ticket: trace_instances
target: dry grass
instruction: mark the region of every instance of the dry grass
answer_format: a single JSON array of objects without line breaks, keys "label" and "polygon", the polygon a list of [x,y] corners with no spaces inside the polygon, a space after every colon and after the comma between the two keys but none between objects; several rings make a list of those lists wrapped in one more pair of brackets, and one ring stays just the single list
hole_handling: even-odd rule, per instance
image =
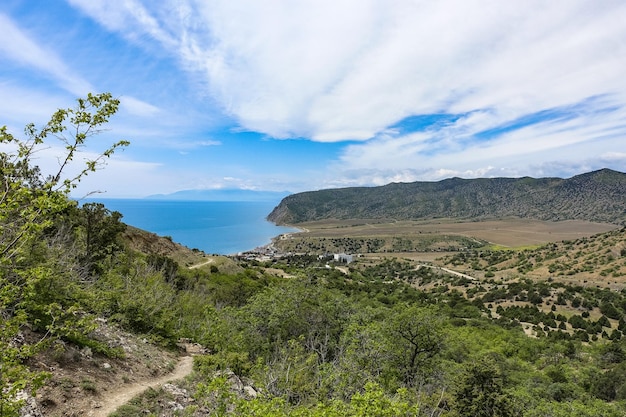
[{"label": "dry grass", "polygon": [[500,246],[516,248],[585,237],[615,229],[616,225],[574,220],[555,222],[513,218],[507,219],[476,222],[462,222],[451,219],[442,219],[426,221],[375,221],[352,219],[354,220],[332,220],[303,223],[297,226],[308,230],[299,234],[295,237],[330,237],[334,238],[343,237],[405,237],[431,235],[458,235],[487,241]]}]

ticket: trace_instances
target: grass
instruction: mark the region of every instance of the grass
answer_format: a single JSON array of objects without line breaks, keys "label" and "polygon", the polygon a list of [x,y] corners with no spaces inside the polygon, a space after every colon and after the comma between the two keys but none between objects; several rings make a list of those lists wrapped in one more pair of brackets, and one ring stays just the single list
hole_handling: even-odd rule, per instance
[{"label": "grass", "polygon": [[94,393],[98,390],[94,381],[89,379],[83,379],[80,384],[82,390]]},{"label": "grass", "polygon": [[487,245],[493,250],[514,250],[535,249],[546,243],[581,238],[616,229],[617,225],[595,223],[584,221],[572,221],[554,222],[512,218],[477,222],[461,221],[450,219],[435,219],[427,221],[399,221],[361,220],[357,219],[345,220],[330,220],[311,222],[296,225],[308,231],[293,234],[288,238],[276,243],[287,250],[296,250],[296,246],[315,247],[325,246],[324,239],[384,239],[388,241],[380,252],[402,252],[402,247],[393,247],[392,239],[403,239],[414,242],[414,250],[445,250],[446,244],[452,249],[466,244]]},{"label": "grass", "polygon": [[495,244],[491,245],[489,245],[486,249],[493,251],[515,251],[532,250],[540,248],[542,245],[538,244],[532,245],[524,245],[512,247],[510,246],[506,246]]}]

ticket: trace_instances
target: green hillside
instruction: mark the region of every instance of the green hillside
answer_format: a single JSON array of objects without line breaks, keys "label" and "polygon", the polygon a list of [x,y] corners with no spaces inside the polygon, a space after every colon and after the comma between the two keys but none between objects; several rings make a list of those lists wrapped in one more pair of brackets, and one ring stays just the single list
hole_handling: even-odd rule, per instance
[{"label": "green hillside", "polygon": [[[108,94],[80,100],[76,109],[61,110],[41,132],[30,127],[30,140],[20,140],[2,131],[0,160],[0,417],[95,415],[111,392],[147,385],[180,364],[180,346],[194,346],[193,371],[182,380],[146,390],[109,415],[118,417],[169,416],[310,416],[531,417],[550,416],[617,417],[626,415],[626,292],[613,285],[622,276],[625,256],[623,229],[575,242],[565,242],[527,251],[462,252],[463,256],[444,259],[445,267],[392,257],[360,258],[349,265],[312,254],[283,256],[261,261],[208,257],[150,233],[126,227],[120,214],[96,203],[79,206],[67,196],[78,178],[42,174],[32,163],[33,154],[50,136],[65,132],[70,154],[88,137],[85,133],[107,121],[119,104]],[[592,285],[555,280],[537,273],[554,265],[554,274],[585,267],[601,278]],[[616,178],[613,172],[601,172],[582,177],[588,178]],[[464,274],[454,269],[460,267],[474,269]],[[570,258],[584,262],[563,265]],[[89,164],[83,174],[97,167]]]},{"label": "green hillside", "polygon": [[585,220],[626,225],[626,174],[607,169],[603,169],[566,179],[552,178],[510,178],[468,179],[452,178],[437,182],[394,183],[383,186],[333,189],[300,193],[285,197],[267,218],[278,224],[291,224],[324,219],[388,219],[403,220],[449,218],[481,220],[514,216],[542,220]]}]

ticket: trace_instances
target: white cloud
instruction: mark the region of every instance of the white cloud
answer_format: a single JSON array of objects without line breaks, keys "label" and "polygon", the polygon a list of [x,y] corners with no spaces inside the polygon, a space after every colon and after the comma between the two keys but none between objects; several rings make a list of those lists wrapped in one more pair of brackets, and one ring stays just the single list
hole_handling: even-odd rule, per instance
[{"label": "white cloud", "polygon": [[202,140],[204,141],[191,142],[187,143],[192,147],[203,147],[216,146],[220,146],[222,143],[220,141],[212,140]]},{"label": "white cloud", "polygon": [[176,142],[169,141],[163,144],[164,146],[173,148],[178,149],[178,154],[183,155],[188,155],[192,153],[190,151],[200,148],[216,146],[220,146],[223,144],[219,141],[213,140],[201,140],[199,141],[174,141]]},{"label": "white cloud", "polygon": [[615,152],[607,152],[600,155],[601,158],[608,161],[622,161],[626,163],[626,152],[617,152],[613,151]]},{"label": "white cloud", "polygon": [[[23,88],[7,82],[0,82],[0,95],[3,99],[0,100],[0,113],[2,117],[1,125],[9,124],[9,130],[15,135],[23,132],[24,124],[32,122],[38,125],[45,123],[49,120],[50,116],[59,106],[59,103],[64,103],[64,98],[48,93],[38,92],[34,90]],[[16,125],[10,126],[11,122]]]},{"label": "white cloud", "polygon": [[605,0],[591,4],[585,1],[540,1],[514,2],[447,0],[434,3],[400,0],[390,4],[381,0],[330,0],[294,3],[286,0],[256,1],[172,1],[155,4],[136,0],[112,3],[104,0],[70,0],[77,6],[108,28],[131,38],[151,38],[177,56],[185,67],[201,77],[215,99],[246,128],[276,137],[304,136],[323,141],[371,138],[388,126],[410,115],[443,112],[463,113],[482,109],[491,111],[491,126],[542,109],[574,103],[593,95],[613,93],[626,100],[623,76],[626,32],[626,2]]},{"label": "white cloud", "polygon": [[[231,0],[119,0],[67,0],[108,30],[148,50],[171,55],[210,100],[201,110],[217,108],[237,120],[242,131],[256,131],[276,138],[301,137],[323,142],[356,140],[345,148],[326,183],[346,184],[433,179],[448,175],[471,176],[527,174],[531,168],[550,173],[550,167],[593,166],[601,161],[622,161],[626,114],[626,42],[626,3],[620,0],[569,0],[510,2],[490,0],[444,0],[437,2],[406,0],[319,0],[314,2]],[[200,147],[222,145],[218,141],[198,139],[190,124],[205,134],[196,113],[200,100],[185,108],[186,96],[173,103],[153,96],[154,105],[144,100],[144,94],[136,92],[122,98],[122,122],[112,121],[112,129],[123,136],[184,153]],[[39,44],[10,19],[0,13],[0,55],[40,71],[74,94],[82,96],[92,86],[44,43]],[[404,133],[399,121],[411,116],[446,113],[459,116],[452,121],[421,131]],[[568,116],[540,119],[544,111],[561,111]],[[134,116],[149,118],[138,125]]]},{"label": "white cloud", "polygon": [[[144,36],[148,36],[168,47],[174,46],[176,42],[168,32],[162,27],[162,23],[138,0],[122,0],[113,2],[104,0],[68,0],[68,2],[90,16],[104,26],[110,30],[120,32],[129,39],[139,42]],[[172,15],[165,16],[165,18],[172,18]]]},{"label": "white cloud", "polygon": [[156,116],[161,110],[157,107],[151,104],[145,102],[133,97],[129,96],[125,96],[120,99],[120,106],[131,114],[134,115],[146,117]]},{"label": "white cloud", "polygon": [[48,49],[38,44],[31,38],[9,18],[5,15],[0,13],[0,26],[2,29],[0,32],[0,52],[12,60],[26,66],[33,67],[54,79],[65,89],[75,95],[82,96],[93,89],[89,83],[81,77],[73,72],[59,57]]},{"label": "white cloud", "polygon": [[331,176],[352,179],[353,185],[368,184],[382,184],[398,180],[398,175],[402,175],[401,181],[436,180],[452,176],[469,177],[567,175],[586,170],[608,167],[619,170],[626,170],[626,161],[624,157],[624,138],[626,134],[626,108],[621,106],[614,97],[604,97],[561,111],[556,110],[553,118],[543,119],[539,118],[532,123],[477,140],[476,134],[483,131],[493,115],[480,113],[473,114],[437,129],[404,135],[381,135],[371,141],[346,147],[338,162],[331,167]]}]

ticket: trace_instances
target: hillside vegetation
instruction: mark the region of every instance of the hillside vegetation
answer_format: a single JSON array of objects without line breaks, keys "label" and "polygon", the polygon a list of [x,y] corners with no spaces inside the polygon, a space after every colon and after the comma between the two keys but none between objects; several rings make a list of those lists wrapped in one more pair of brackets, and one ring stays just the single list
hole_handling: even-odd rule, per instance
[{"label": "hillside vegetation", "polygon": [[443,257],[443,264],[460,269],[479,277],[513,277],[521,275],[534,279],[549,279],[580,285],[610,287],[621,290],[626,287],[626,227],[588,237],[549,243],[534,249],[516,250],[494,247],[487,247],[476,250],[471,249]]},{"label": "hillside vegetation", "polygon": [[[49,135],[62,138],[70,155],[117,109],[118,101],[106,94],[80,99],[75,109],[60,110],[42,131],[27,127],[28,140],[18,140],[2,129],[0,139],[8,150],[0,155],[0,417],[33,416],[89,416],[111,391],[120,391],[140,380],[160,379],[176,365],[179,345],[197,346],[192,375],[174,384],[148,390],[110,414],[117,417],[161,416],[356,417],[375,416],[470,417],[620,417],[626,414],[626,291],[608,285],[624,273],[624,229],[579,241],[543,246],[530,252],[465,249],[435,264],[394,257],[360,258],[348,265],[314,254],[288,255],[262,261],[213,258],[122,223],[122,216],[100,204],[78,205],[67,196],[80,176],[63,180],[63,165],[57,175],[43,175],[30,159]],[[594,286],[537,275],[546,266],[556,276],[583,268],[598,279]],[[82,175],[98,168],[95,160]],[[581,262],[563,265],[570,258]]]},{"label": "hillside vegetation", "polygon": [[437,182],[394,183],[378,187],[365,187],[321,190],[294,194],[287,197],[269,214],[268,219],[278,224],[293,224],[324,219],[384,219],[405,220],[447,218],[482,220],[514,216],[522,218],[557,221],[571,219],[626,225],[626,174],[607,169],[603,169],[566,179],[552,178],[510,178],[468,179],[452,178]]}]

